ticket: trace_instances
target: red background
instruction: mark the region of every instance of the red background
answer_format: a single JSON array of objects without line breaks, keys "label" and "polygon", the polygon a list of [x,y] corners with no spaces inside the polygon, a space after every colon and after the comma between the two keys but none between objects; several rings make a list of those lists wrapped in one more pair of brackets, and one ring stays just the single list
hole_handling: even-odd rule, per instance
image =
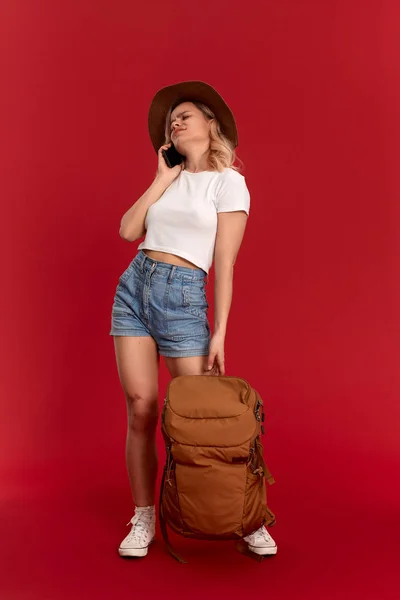
[{"label": "red background", "polygon": [[[26,599],[117,598],[123,595],[166,593],[182,598],[220,598],[224,593],[235,599],[255,593],[275,598],[397,598],[394,563],[399,534],[399,397],[400,391],[399,312],[399,45],[400,11],[397,0],[289,1],[170,3],[86,0],[62,2],[9,0],[1,3],[1,263],[2,280],[1,409],[1,523],[0,594],[3,600]],[[137,245],[125,242],[117,235],[121,216],[151,183],[157,161],[147,133],[147,109],[158,88],[184,79],[203,79],[216,87],[232,107],[239,126],[239,152],[252,198],[251,217],[236,267],[234,296],[226,348],[228,374],[246,377],[263,397],[268,415],[265,443],[268,463],[278,483],[269,489],[269,504],[277,515],[277,526],[271,531],[279,544],[278,556],[259,564],[237,554],[230,544],[175,541],[190,562],[182,567],[165,554],[159,541],[144,562],[122,561],[115,552],[133,512],[124,463],[126,415],[109,332],[112,300],[119,277],[135,254]],[[168,380],[164,366],[160,378],[160,400]]]}]

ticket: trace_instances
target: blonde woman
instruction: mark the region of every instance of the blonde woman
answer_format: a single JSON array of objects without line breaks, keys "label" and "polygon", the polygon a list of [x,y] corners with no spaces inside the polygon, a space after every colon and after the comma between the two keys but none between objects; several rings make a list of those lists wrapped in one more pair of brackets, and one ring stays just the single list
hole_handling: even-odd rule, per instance
[{"label": "blonde woman", "polygon": [[[244,233],[249,212],[250,195],[244,178],[234,166],[237,135],[235,119],[230,109],[214,88],[201,81],[188,81],[159,89],[152,102],[149,113],[149,133],[158,157],[158,170],[149,188],[121,218],[120,236],[131,243],[144,236],[136,255],[119,279],[112,309],[111,335],[113,336],[118,373],[127,403],[128,423],[126,445],[127,468],[135,509],[130,531],[119,547],[120,556],[145,556],[155,535],[155,491],[157,468],[156,429],[158,418],[158,379],[159,355],[163,356],[171,376],[204,374],[225,375],[224,346],[231,301],[234,266]],[[260,554],[275,554],[277,545],[263,527],[246,539],[251,550]],[[206,278],[212,263],[215,271],[214,326],[211,336],[207,315]],[[183,157],[183,163],[169,168],[162,153],[172,145]]]}]

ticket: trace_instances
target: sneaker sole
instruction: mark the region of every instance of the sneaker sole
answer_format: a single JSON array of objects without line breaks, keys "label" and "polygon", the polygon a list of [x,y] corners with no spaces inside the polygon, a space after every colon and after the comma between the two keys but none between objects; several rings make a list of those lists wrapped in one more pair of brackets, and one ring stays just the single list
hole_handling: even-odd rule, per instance
[{"label": "sneaker sole", "polygon": [[248,547],[250,551],[256,554],[261,555],[275,555],[277,552],[277,546],[272,547],[268,548],[257,547],[251,546],[249,545]]},{"label": "sneaker sole", "polygon": [[[133,557],[131,558],[140,557],[144,557],[148,554],[148,550],[149,546],[142,548],[123,548],[119,547],[118,550],[120,556],[123,557]],[[151,541],[149,545],[152,543]]]}]

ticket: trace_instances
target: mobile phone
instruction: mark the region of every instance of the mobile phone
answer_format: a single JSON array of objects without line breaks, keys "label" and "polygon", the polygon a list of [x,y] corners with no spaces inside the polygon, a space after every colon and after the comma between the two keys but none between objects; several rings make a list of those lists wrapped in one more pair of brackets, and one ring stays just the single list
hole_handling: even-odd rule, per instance
[{"label": "mobile phone", "polygon": [[177,165],[181,164],[185,157],[177,151],[174,145],[172,144],[167,150],[163,150],[162,153],[165,160],[169,168],[172,168]]}]

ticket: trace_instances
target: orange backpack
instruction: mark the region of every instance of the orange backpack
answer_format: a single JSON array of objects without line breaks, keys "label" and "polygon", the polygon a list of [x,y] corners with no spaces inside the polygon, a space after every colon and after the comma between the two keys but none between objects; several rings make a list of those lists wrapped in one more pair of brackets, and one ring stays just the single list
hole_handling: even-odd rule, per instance
[{"label": "orange backpack", "polygon": [[[162,478],[159,508],[161,530],[169,551],[179,562],[186,562],[174,552],[168,538],[167,525],[175,532],[187,538],[213,540],[237,540],[237,550],[247,554],[247,545],[241,540],[262,526],[275,524],[275,516],[267,506],[266,497],[266,480],[270,485],[275,481],[265,464],[261,439],[264,417],[263,404],[259,395],[245,379],[228,376],[190,375],[173,378],[169,383],[162,413],[162,432],[166,447],[166,462]],[[250,553],[256,560],[263,560],[260,556]]]}]

